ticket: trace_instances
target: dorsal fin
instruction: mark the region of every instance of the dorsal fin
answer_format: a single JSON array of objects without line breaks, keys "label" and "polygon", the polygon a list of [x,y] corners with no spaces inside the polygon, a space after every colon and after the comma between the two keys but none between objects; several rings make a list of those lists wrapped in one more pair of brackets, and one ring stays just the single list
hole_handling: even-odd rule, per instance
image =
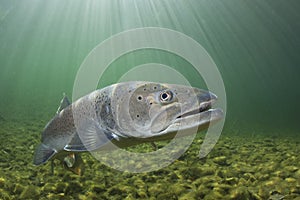
[{"label": "dorsal fin", "polygon": [[58,114],[60,112],[65,108],[71,104],[68,98],[65,93],[63,93],[63,97],[60,103],[60,105],[56,113]]}]

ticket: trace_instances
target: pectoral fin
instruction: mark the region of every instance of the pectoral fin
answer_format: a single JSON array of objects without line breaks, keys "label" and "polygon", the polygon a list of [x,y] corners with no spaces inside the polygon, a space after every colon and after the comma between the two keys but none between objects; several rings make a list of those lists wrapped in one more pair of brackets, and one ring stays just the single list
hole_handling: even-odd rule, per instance
[{"label": "pectoral fin", "polygon": [[80,151],[78,152],[87,151],[92,151],[98,149],[113,139],[117,138],[116,137],[115,135],[109,132],[104,130],[100,127],[99,123],[92,119],[83,119],[80,124],[77,125],[77,133],[68,145],[65,146],[64,150],[69,151]]}]

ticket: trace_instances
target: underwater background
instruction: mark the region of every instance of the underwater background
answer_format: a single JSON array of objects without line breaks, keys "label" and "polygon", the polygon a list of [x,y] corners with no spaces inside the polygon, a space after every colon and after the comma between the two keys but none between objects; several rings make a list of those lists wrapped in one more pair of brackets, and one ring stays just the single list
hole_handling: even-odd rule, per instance
[{"label": "underwater background", "polygon": [[[300,1],[296,0],[189,0],[185,1],[161,0],[143,0],[98,1],[60,0],[42,1],[36,0],[12,1],[0,0],[0,158],[0,199],[300,199],[300,125],[299,121],[300,77]],[[88,154],[82,155],[87,167],[85,175],[80,177],[66,171],[58,164],[52,176],[49,164],[37,168],[32,165],[33,150],[40,141],[40,134],[46,124],[54,115],[64,92],[71,97],[75,77],[80,66],[88,54],[100,43],[112,36],[123,31],[144,27],[158,27],[167,28],[181,32],[192,38],[204,47],[216,64],[223,78],[227,97],[227,112],[225,124],[221,137],[215,148],[205,159],[199,160],[197,153],[206,133],[198,135],[188,151],[173,164],[155,172],[136,174],[120,172],[103,165]],[[194,86],[202,86],[189,70],[189,63],[180,57],[158,50],[145,49],[127,54],[112,63],[103,80],[99,84],[99,88],[117,82],[126,71],[135,66],[155,62],[179,68],[189,76]],[[136,150],[152,149],[146,145],[139,145]]]}]

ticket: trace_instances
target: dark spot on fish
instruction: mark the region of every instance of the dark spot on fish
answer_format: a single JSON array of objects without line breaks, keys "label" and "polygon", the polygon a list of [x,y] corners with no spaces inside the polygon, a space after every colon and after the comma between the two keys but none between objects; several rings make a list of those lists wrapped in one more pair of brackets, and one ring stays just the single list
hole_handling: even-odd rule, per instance
[{"label": "dark spot on fish", "polygon": [[146,91],[146,88],[142,89],[145,91]]},{"label": "dark spot on fish", "polygon": [[139,115],[135,115],[138,117],[139,119]]},{"label": "dark spot on fish", "polygon": [[153,89],[156,90],[157,88],[155,85]]}]

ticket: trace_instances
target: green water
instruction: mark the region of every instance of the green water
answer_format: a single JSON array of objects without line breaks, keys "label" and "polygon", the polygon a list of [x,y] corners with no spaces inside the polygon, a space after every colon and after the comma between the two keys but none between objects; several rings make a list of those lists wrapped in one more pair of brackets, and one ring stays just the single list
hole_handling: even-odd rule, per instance
[{"label": "green water", "polygon": [[[167,28],[181,32],[192,38],[204,47],[216,64],[222,76],[225,86],[227,98],[227,114],[224,132],[241,131],[237,134],[243,134],[249,131],[253,134],[275,134],[283,138],[291,133],[300,134],[299,116],[300,110],[299,100],[300,96],[300,36],[300,0],[294,0],[193,0],[162,0],[158,1],[128,0],[113,1],[107,0],[100,1],[58,0],[41,1],[37,0],[12,1],[0,0],[0,121],[26,123],[43,121],[33,131],[40,132],[43,126],[55,113],[64,91],[71,97],[74,82],[78,69],[86,57],[97,45],[113,35],[133,28],[154,27]],[[187,61],[170,53],[158,50],[148,49],[129,53],[123,56],[111,64],[111,68],[107,71],[99,87],[114,83],[127,71],[134,66],[149,63],[161,63],[176,68],[192,80],[195,86],[206,87]],[[10,128],[2,128],[3,132],[10,132]]]},{"label": "green water", "polygon": [[[10,119],[34,119],[41,116],[49,118],[57,106],[62,93],[71,94],[74,80],[77,71],[84,59],[95,46],[109,37],[120,32],[134,28],[149,27],[163,27],[179,31],[191,37],[197,41],[206,49],[217,65],[226,87],[228,107],[228,125],[231,120],[250,126],[254,123],[271,128],[290,128],[299,129],[298,116],[300,109],[298,102],[300,93],[298,88],[299,82],[299,2],[296,0],[286,3],[282,1],[167,1],[103,1],[99,2],[89,1],[30,1],[21,2],[17,1],[1,1],[0,14],[0,64],[1,68],[0,79],[0,110],[3,117]],[[158,62],[172,66],[172,58],[168,58],[168,54],[148,53],[142,55],[137,52],[135,55],[122,58],[124,60],[132,60],[130,65],[152,62]],[[120,62],[107,76],[108,83],[114,83],[116,75],[126,64]]]}]

